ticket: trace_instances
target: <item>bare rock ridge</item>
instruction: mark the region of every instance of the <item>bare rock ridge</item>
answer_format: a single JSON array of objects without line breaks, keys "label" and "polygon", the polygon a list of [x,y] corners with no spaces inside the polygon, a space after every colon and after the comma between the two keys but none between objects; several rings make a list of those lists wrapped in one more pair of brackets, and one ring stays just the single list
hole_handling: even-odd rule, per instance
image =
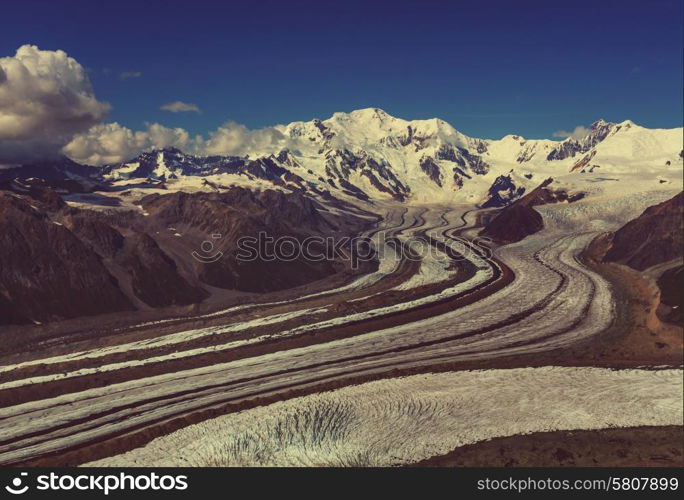
[{"label": "bare rock ridge", "polygon": [[684,267],[681,263],[684,225],[682,212],[684,207],[684,191],[666,201],[648,208],[638,217],[629,222],[615,232],[612,238],[612,245],[604,257],[604,261],[621,263],[640,271],[663,264],[670,267],[656,272],[658,286],[661,292],[658,316],[665,321],[681,324],[682,318],[682,301],[683,271]]},{"label": "bare rock ridge", "polygon": [[571,137],[550,152],[547,157],[548,160],[561,160],[574,157],[578,154],[586,153],[599,143],[605,139],[609,134],[618,132],[624,126],[628,128],[632,125],[628,124],[617,124],[605,122],[604,120],[598,120],[589,127],[587,135],[579,140]]},{"label": "bare rock ridge", "polygon": [[41,321],[132,309],[132,304],[120,290],[116,280],[109,272],[97,253],[64,226],[49,218],[46,206],[0,191],[0,246],[2,253],[0,260],[0,324],[35,321]]},{"label": "bare rock ridge", "polygon": [[679,194],[664,202],[647,208],[640,216],[626,224],[614,234],[611,247],[606,254],[604,260],[625,264],[637,270],[644,270],[652,266],[682,257],[682,236],[683,224],[682,211],[684,207],[684,191]]},{"label": "bare rock ridge", "polygon": [[499,243],[510,243],[518,241],[541,230],[544,226],[542,217],[533,207],[537,205],[560,202],[572,202],[581,198],[583,194],[569,195],[565,190],[553,190],[548,186],[553,182],[553,178],[548,178],[537,187],[526,195],[501,210],[484,228],[480,233],[481,236],[488,237]]},{"label": "bare rock ridge", "polygon": [[[222,288],[254,292],[265,292],[298,286],[334,274],[340,267],[333,261],[315,261],[301,256],[287,260],[268,257],[273,249],[265,238],[285,238],[301,242],[310,235],[352,234],[362,226],[359,220],[349,221],[342,217],[325,216],[319,211],[317,203],[305,196],[269,190],[257,193],[243,188],[234,188],[224,193],[197,193],[191,194],[180,192],[164,195],[149,195],[141,200],[142,207],[150,215],[146,218],[162,224],[166,228],[172,227],[173,231],[201,242],[208,235],[221,235],[214,242],[216,251],[220,251],[224,257],[212,262],[191,261],[193,272],[203,283]],[[240,239],[259,240],[261,235],[265,257],[253,259],[238,258]],[[169,235],[171,231],[166,231],[165,243],[170,249],[178,244],[178,238]]]},{"label": "bare rock ridge", "polygon": [[481,204],[481,208],[485,208],[504,207],[512,203],[523,195],[525,191],[524,187],[518,186],[517,187],[510,174],[497,177],[489,189],[487,194],[487,198],[485,202]]},{"label": "bare rock ridge", "polygon": [[[149,195],[140,201],[144,212],[87,210],[66,205],[55,191],[46,187],[18,191],[0,190],[0,324],[41,322],[127,310],[196,304],[210,296],[212,287],[253,292],[265,292],[306,284],[344,269],[344,265],[336,261],[310,262],[300,257],[287,261],[265,261],[259,258],[241,263],[235,257],[237,240],[244,236],[258,237],[260,232],[272,238],[288,237],[300,240],[311,235],[354,234],[368,224],[366,220],[321,213],[316,202],[299,194],[269,190],[257,192],[235,187],[223,193],[177,193]],[[201,250],[201,243],[213,235],[222,235],[216,246],[224,256],[214,262],[204,263],[192,257],[192,250]]]}]

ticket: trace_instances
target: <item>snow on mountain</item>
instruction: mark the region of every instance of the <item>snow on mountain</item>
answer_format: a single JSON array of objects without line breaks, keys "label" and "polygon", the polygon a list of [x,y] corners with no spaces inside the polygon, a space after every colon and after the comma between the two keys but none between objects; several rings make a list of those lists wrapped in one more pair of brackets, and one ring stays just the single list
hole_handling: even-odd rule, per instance
[{"label": "snow on mountain", "polygon": [[646,183],[671,189],[681,184],[682,160],[682,129],[646,129],[631,122],[611,123],[600,120],[591,125],[585,137],[562,140],[529,140],[517,135],[508,135],[498,140],[487,140],[468,137],[441,119],[405,120],[394,117],[376,107],[345,113],[336,113],[328,119],[297,122],[274,127],[281,137],[264,149],[249,151],[246,156],[192,156],[175,149],[147,152],[128,162],[104,167],[103,174],[110,180],[153,178],[173,182],[188,176],[203,176],[210,184],[225,185],[269,182],[280,188],[307,191],[317,195],[366,199],[389,198],[427,202],[509,203],[548,177],[553,177],[560,186],[570,191],[602,192],[616,184],[622,191],[645,187]]}]

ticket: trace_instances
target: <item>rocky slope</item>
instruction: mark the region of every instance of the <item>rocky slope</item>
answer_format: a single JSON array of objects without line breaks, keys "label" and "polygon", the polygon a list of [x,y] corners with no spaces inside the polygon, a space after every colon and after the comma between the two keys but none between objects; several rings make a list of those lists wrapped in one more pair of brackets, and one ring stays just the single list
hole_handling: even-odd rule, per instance
[{"label": "rocky slope", "polygon": [[684,284],[684,266],[680,265],[666,270],[657,280],[657,284],[661,292],[660,300],[661,304],[659,308],[658,314],[663,320],[682,325],[682,311],[683,302],[682,297],[682,291]]},{"label": "rocky slope", "polygon": [[678,324],[682,322],[682,271],[683,267],[681,263],[684,225],[682,212],[684,208],[684,191],[666,201],[648,208],[638,217],[630,221],[613,234],[611,246],[604,257],[605,261],[624,264],[640,271],[650,269],[649,273],[655,278],[660,291],[660,304],[656,312],[662,320]]},{"label": "rocky slope", "polygon": [[[237,187],[223,193],[171,193],[167,195],[151,195],[141,200],[141,206],[155,223],[173,229],[166,232],[166,246],[173,247],[184,244],[184,240],[196,241],[199,258],[188,261],[202,282],[216,287],[254,292],[265,292],[301,285],[333,274],[338,266],[334,261],[317,261],[302,255],[276,259],[276,241],[289,239],[300,243],[310,236],[349,234],[360,228],[360,221],[349,222],[342,217],[323,216],[317,204],[309,198],[273,190],[257,192]],[[200,252],[203,239],[210,242],[210,252]],[[263,248],[262,255],[252,258],[249,249]],[[221,251],[222,257],[214,262],[212,257]],[[242,253],[241,246],[247,248]]]},{"label": "rocky slope", "polygon": [[116,280],[108,270],[97,253],[64,226],[49,217],[47,207],[36,200],[31,201],[5,192],[0,192],[0,246],[2,253],[0,260],[0,324],[41,321],[132,309],[132,304],[121,291]]},{"label": "rocky slope", "polygon": [[[216,288],[254,292],[265,292],[298,286],[328,276],[346,267],[339,259],[314,263],[301,256],[288,260],[265,260],[257,258],[243,262],[237,259],[237,241],[246,236],[258,237],[260,233],[274,239],[286,237],[301,240],[311,235],[355,234],[368,224],[366,220],[324,212],[317,203],[302,195],[270,190],[258,192],[236,187],[223,193],[175,193],[150,195],[141,200],[139,210],[89,210],[70,206],[50,187],[13,185],[17,190],[0,190],[0,324],[40,322],[118,311],[197,304],[207,298]],[[209,241],[216,245],[210,250],[204,246]],[[219,251],[221,258],[212,259]]]},{"label": "rocky slope", "polygon": [[499,243],[510,243],[518,241],[541,230],[544,226],[542,217],[532,206],[560,202],[571,202],[581,198],[582,194],[570,195],[563,190],[554,190],[548,186],[554,181],[549,177],[540,185],[521,198],[499,211],[485,226],[479,235],[490,238]]},{"label": "rocky slope", "polygon": [[614,234],[612,244],[605,257],[606,261],[623,263],[635,269],[640,270],[678,258],[682,257],[682,236],[683,224],[682,211],[684,207],[684,191],[669,200],[648,208],[637,218],[627,223]]}]

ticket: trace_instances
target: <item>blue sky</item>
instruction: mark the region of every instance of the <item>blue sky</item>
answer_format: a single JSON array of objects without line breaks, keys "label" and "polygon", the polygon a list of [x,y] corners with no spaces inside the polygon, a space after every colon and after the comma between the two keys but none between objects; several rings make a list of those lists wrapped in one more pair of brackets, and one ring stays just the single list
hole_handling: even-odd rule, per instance
[{"label": "blue sky", "polygon": [[[441,117],[469,136],[492,138],[515,132],[530,138],[550,137],[555,130],[569,130],[601,118],[612,121],[632,120],[649,128],[682,126],[682,0],[573,2],[438,2],[434,1],[406,2],[335,2],[259,1],[228,3],[196,1],[39,2],[27,0],[4,5],[0,40],[0,56],[10,56],[24,43],[36,44],[42,49],[62,49],[88,68],[98,99],[112,104],[108,119],[139,130],[147,121],[183,127],[194,133],[206,133],[229,119],[255,128],[278,123],[328,117],[334,112],[376,106],[404,119]],[[178,100],[196,104],[203,112],[172,113],[158,109],[161,105]],[[122,79],[124,71],[141,76]]]}]

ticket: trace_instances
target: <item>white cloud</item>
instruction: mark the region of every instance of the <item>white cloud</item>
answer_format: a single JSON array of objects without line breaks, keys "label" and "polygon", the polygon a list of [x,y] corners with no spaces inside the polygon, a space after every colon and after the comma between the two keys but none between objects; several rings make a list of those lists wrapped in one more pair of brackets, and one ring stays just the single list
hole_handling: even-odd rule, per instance
[{"label": "white cloud", "polygon": [[76,134],[84,131],[103,120],[110,108],[108,104],[97,100],[85,70],[78,62],[62,51],[40,50],[37,46],[25,45],[17,50],[15,56],[0,58],[0,161],[24,161],[54,155]]},{"label": "white cloud", "polygon": [[101,164],[118,161],[122,158],[133,156],[146,146],[146,138],[143,131],[135,133],[117,123],[97,124],[87,132],[78,135],[68,144],[63,149],[64,153],[77,162],[89,164]]},{"label": "white cloud", "polygon": [[266,153],[275,152],[287,147],[289,142],[286,136],[274,127],[251,130],[243,125],[233,122],[227,122],[216,130],[210,133],[207,140],[198,137],[194,146],[204,154],[246,155],[255,151]]},{"label": "white cloud", "polygon": [[183,128],[169,128],[157,123],[149,124],[146,132],[149,139],[150,146],[154,148],[176,147],[180,149],[184,149],[191,144],[189,133]]},{"label": "white cloud", "polygon": [[553,137],[568,138],[572,138],[577,140],[582,138],[589,134],[589,130],[585,126],[579,125],[571,132],[563,130],[557,131],[553,133]]},{"label": "white cloud", "polygon": [[126,71],[119,74],[120,79],[125,80],[135,78],[139,78],[142,76],[142,72],[138,71]]},{"label": "white cloud", "polygon": [[190,143],[189,133],[181,128],[169,128],[156,123],[147,125],[147,129],[143,131],[133,131],[116,123],[97,124],[86,132],[78,135],[68,144],[64,147],[63,152],[75,161],[86,164],[97,165],[120,162],[134,157],[144,150],[169,147],[186,148]]},{"label": "white cloud", "polygon": [[98,124],[86,132],[77,135],[63,150],[64,154],[78,162],[96,165],[126,161],[136,156],[142,151],[167,147],[175,147],[188,153],[200,155],[230,155],[243,156],[257,152],[261,154],[275,153],[285,148],[293,147],[293,142],[275,127],[251,130],[243,125],[232,122],[227,122],[206,137],[198,136],[192,138],[185,129],[166,127],[157,123],[147,125],[147,129],[140,131],[133,131],[116,123]]},{"label": "white cloud", "polygon": [[[63,51],[40,50],[37,46],[25,45],[17,50],[15,56],[0,58],[0,162],[25,162],[52,157],[62,153],[79,162],[91,164],[102,164],[122,161],[135,156],[144,150],[173,146],[195,152],[205,141],[200,138],[192,141],[188,132],[181,128],[170,128],[156,123],[147,125],[145,130],[133,131],[116,123],[101,123],[110,108],[109,104],[97,100],[95,96],[85,68]],[[162,107],[171,111],[200,111],[196,105],[177,101]],[[138,78],[143,74],[137,71],[120,72],[120,79]]]},{"label": "white cloud", "polygon": [[183,112],[200,112],[200,109],[195,104],[187,103],[180,101],[176,101],[163,105],[160,109],[174,113]]}]

